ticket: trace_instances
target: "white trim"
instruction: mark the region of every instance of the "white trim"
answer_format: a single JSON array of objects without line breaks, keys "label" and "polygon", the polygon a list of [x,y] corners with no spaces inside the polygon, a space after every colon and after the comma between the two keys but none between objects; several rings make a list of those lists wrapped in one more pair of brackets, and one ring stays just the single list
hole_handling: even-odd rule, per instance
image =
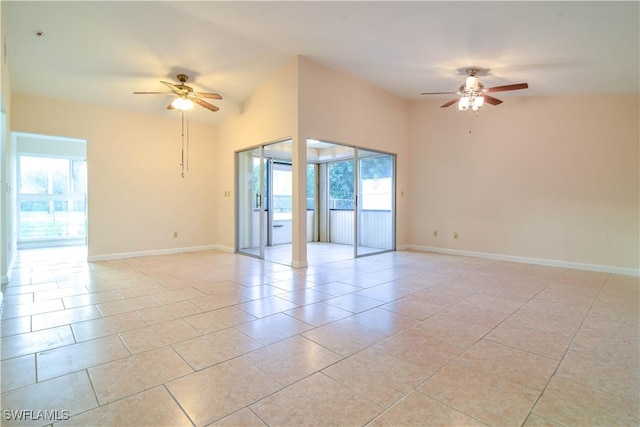
[{"label": "white trim", "polygon": [[584,263],[546,259],[534,258],[473,251],[443,248],[415,245],[407,245],[407,249],[429,252],[433,252],[454,255],[509,261],[558,267],[610,273],[623,275],[640,276],[640,269]]},{"label": "white trim", "polygon": [[53,135],[43,134],[38,134],[26,132],[14,131],[10,132],[17,137],[37,139],[51,140],[58,141],[71,141],[79,143],[87,143],[87,139],[80,138],[66,137]]},{"label": "white trim", "polygon": [[304,268],[308,267],[308,262],[306,261],[294,261],[292,260],[290,265],[294,268]]},{"label": "white trim", "polygon": [[174,254],[178,253],[191,252],[220,249],[219,245],[202,245],[204,246],[199,246],[176,248],[172,248],[153,250],[149,250],[133,252],[118,253],[88,256],[87,260],[90,262],[95,261],[113,260],[118,259],[131,258],[147,256],[152,256]]},{"label": "white trim", "polygon": [[[640,269],[582,263],[508,255],[473,251],[443,248],[415,245],[399,245],[397,250],[413,250],[425,252],[431,252],[462,256],[467,256],[481,258],[541,265],[583,270],[609,273],[633,276],[640,276]],[[204,245],[200,246],[131,252],[89,256],[87,261],[95,261],[110,260],[148,256],[162,255],[210,250],[218,250],[226,252],[234,253],[235,249],[226,246],[216,245]],[[304,268],[308,266],[307,262],[292,262],[291,266],[295,268]],[[3,284],[8,282],[8,276],[2,276],[1,279]]]},{"label": "white trim", "polygon": [[7,274],[5,275],[0,276],[0,284],[8,284],[10,281],[10,277],[13,267],[15,259],[16,251],[15,249],[11,251],[7,269]]},{"label": "white trim", "polygon": [[83,235],[83,237],[65,238],[51,238],[24,240],[18,241],[17,246],[18,250],[27,249],[32,249],[53,247],[72,246],[81,246],[85,245],[86,239]]}]

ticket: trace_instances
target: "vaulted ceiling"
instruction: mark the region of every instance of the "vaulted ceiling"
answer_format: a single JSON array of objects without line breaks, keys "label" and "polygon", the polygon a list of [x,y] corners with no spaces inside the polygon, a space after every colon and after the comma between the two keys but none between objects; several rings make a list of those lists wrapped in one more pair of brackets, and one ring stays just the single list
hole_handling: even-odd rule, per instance
[{"label": "vaulted ceiling", "polygon": [[638,2],[532,2],[338,1],[261,2],[175,1],[70,1],[3,1],[2,9],[5,28],[6,57],[13,91],[155,114],[176,114],[165,109],[169,98],[161,95],[133,95],[132,91],[166,91],[160,80],[174,81],[178,71],[187,73],[195,90],[219,92],[225,100],[215,102],[221,109],[217,114],[199,108],[193,119],[215,123],[236,108],[295,55],[302,55],[407,99],[421,99],[420,92],[456,90],[463,81],[464,68],[474,65],[483,69],[481,79],[486,87],[527,81],[530,88],[517,95],[537,95],[639,92],[640,23]]}]

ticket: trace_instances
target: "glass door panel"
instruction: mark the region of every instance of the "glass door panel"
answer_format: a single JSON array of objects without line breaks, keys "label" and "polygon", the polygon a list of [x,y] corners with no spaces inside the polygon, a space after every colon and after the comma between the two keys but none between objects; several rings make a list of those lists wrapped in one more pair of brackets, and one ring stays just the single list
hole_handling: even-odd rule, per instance
[{"label": "glass door panel", "polygon": [[288,244],[292,244],[292,199],[293,195],[292,184],[292,168],[291,164],[273,161],[271,170],[272,174],[271,187],[272,195],[271,202],[271,245]]},{"label": "glass door panel", "polygon": [[307,174],[306,197],[306,208],[307,230],[307,242],[312,242],[319,241],[319,219],[316,213],[319,203],[319,199],[316,197],[318,184],[317,175],[318,165],[314,164],[307,164]]},{"label": "glass door panel", "polygon": [[262,258],[264,257],[265,228],[264,177],[266,170],[262,153],[262,147],[236,153],[237,187],[237,251]]},{"label": "glass door panel", "polygon": [[356,154],[357,164],[356,172],[357,178],[356,231],[356,256],[372,254],[395,249],[395,209],[394,156],[382,153],[358,149]]},{"label": "glass door panel", "polygon": [[355,217],[355,180],[354,159],[330,162],[328,166],[329,207],[328,205],[329,223],[329,231],[328,242],[349,245],[354,245]]}]

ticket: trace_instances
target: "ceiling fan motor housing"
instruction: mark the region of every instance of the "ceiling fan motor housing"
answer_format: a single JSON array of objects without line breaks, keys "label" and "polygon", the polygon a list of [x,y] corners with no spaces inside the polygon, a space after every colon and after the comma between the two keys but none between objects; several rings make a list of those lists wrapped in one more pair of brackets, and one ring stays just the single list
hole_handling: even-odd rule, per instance
[{"label": "ceiling fan motor housing", "polygon": [[489,92],[499,92],[523,89],[528,89],[528,83],[521,83],[498,86],[487,88],[479,81],[477,75],[486,73],[489,69],[482,69],[475,67],[470,67],[465,69],[467,76],[464,83],[458,87],[458,92],[431,92],[421,93],[425,95],[456,94],[461,96],[442,105],[441,108],[445,108],[457,103],[461,111],[467,110],[470,106],[476,112],[485,102],[494,105],[500,105],[502,101],[487,94]]},{"label": "ceiling fan motor housing", "polygon": [[[176,77],[180,84],[175,84],[164,81],[159,81],[170,89],[172,93],[176,95],[180,101],[190,101],[187,103],[182,102],[182,106],[174,105],[175,100],[166,108],[171,109],[178,109],[183,111],[194,103],[199,105],[202,107],[214,112],[220,109],[216,106],[200,98],[220,99],[219,100],[223,99],[222,96],[216,93],[196,92],[191,87],[186,85],[185,83],[188,79],[187,74],[179,73]],[[166,94],[163,92],[134,92],[134,94]]]}]

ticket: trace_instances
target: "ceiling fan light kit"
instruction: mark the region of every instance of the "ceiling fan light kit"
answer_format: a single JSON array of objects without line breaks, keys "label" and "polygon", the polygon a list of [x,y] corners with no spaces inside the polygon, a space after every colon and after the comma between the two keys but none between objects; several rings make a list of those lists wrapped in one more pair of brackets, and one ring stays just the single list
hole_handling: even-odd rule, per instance
[{"label": "ceiling fan light kit", "polygon": [[182,171],[181,176],[184,178],[188,168],[189,134],[189,122],[187,118],[186,127],[184,113],[193,109],[196,104],[215,113],[220,108],[200,98],[216,99],[223,100],[222,96],[216,93],[196,92],[189,86],[185,84],[188,79],[187,74],[177,74],[176,79],[181,83],[175,84],[163,81],[159,81],[169,88],[172,92],[134,92],[134,94],[151,94],[174,95],[178,96],[166,107],[170,110],[177,110],[181,112],[182,120],[182,129],[181,134],[182,140],[181,165]]},{"label": "ceiling fan light kit", "polygon": [[471,108],[473,112],[478,112],[480,108],[484,105],[484,97],[480,95],[474,96],[465,96],[461,97],[458,103],[458,107],[459,111],[465,111]]},{"label": "ceiling fan light kit", "polygon": [[185,74],[177,74],[176,79],[181,83],[175,84],[164,81],[159,81],[169,88],[172,92],[134,92],[134,94],[150,94],[175,95],[178,97],[168,105],[166,109],[176,109],[182,111],[190,110],[197,104],[208,110],[215,112],[220,108],[202,99],[203,98],[223,100],[222,96],[216,93],[199,92],[195,92],[192,87],[185,84],[189,77]]},{"label": "ceiling fan light kit", "polygon": [[495,92],[516,90],[528,88],[528,83],[522,83],[493,87],[485,89],[484,85],[479,80],[477,75],[481,70],[478,68],[467,68],[466,71],[467,76],[464,83],[459,87],[458,92],[435,92],[421,93],[425,95],[456,94],[460,97],[441,105],[441,108],[445,108],[457,103],[459,111],[466,111],[470,109],[476,114],[485,103],[496,105],[502,103],[502,101],[487,94],[487,92]]},{"label": "ceiling fan light kit", "polygon": [[176,109],[182,111],[188,111],[192,109],[195,105],[195,103],[189,99],[187,98],[179,97],[172,101],[170,105],[173,109]]}]

